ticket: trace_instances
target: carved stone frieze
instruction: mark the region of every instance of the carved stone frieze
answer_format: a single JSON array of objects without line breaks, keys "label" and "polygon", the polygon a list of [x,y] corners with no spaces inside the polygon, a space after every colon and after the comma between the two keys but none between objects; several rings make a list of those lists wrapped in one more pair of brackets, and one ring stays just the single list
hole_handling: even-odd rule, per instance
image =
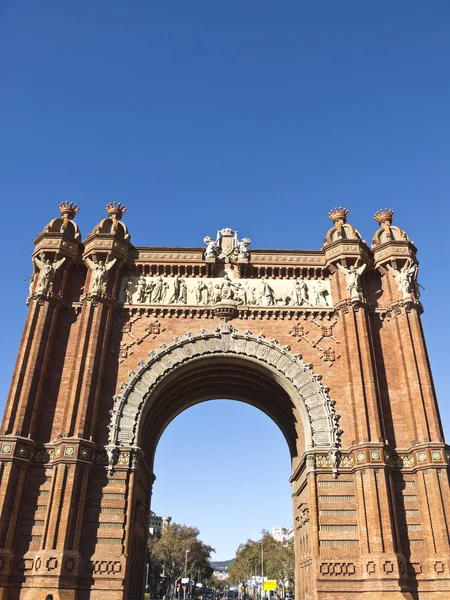
[{"label": "carved stone frieze", "polygon": [[175,338],[171,343],[161,345],[159,350],[151,352],[148,359],[140,362],[136,371],[131,373],[129,381],[121,385],[121,393],[114,398],[114,404],[109,430],[110,444],[134,444],[136,439],[138,424],[144,404],[158,384],[166,377],[191,358],[206,357],[216,354],[236,355],[255,359],[271,368],[276,370],[280,376],[290,381],[299,396],[293,399],[294,403],[302,403],[308,417],[311,442],[312,447],[338,447],[341,433],[339,418],[334,409],[334,404],[328,394],[328,389],[320,382],[321,376],[314,373],[310,364],[304,363],[300,356],[292,354],[288,346],[281,346],[277,340],[268,339],[262,334],[257,336],[248,331],[240,331],[226,324],[212,331],[201,330],[193,334],[189,333],[182,338]]},{"label": "carved stone frieze", "polygon": [[155,277],[135,276],[126,277],[122,280],[119,303],[126,305],[160,305],[169,306],[173,305],[198,306],[213,306],[222,301],[234,302],[237,306],[256,307],[293,307],[330,309],[333,305],[331,294],[330,281],[321,279],[311,280],[298,279],[287,280],[260,278],[249,278],[235,279],[226,274],[222,277],[202,278],[167,277],[159,276]]}]

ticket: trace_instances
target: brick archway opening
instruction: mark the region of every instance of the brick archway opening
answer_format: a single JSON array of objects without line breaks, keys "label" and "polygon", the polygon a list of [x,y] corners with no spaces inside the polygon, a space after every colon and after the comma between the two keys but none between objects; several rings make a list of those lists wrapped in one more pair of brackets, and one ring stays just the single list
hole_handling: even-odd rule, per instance
[{"label": "brick archway opening", "polygon": [[[288,347],[281,347],[277,342],[226,326],[209,333],[204,331],[175,340],[140,363],[116,398],[110,429],[110,448],[130,448],[139,459],[139,477],[136,468],[130,479],[129,501],[135,512],[128,523],[127,544],[127,574],[125,580],[125,598],[141,597],[144,587],[144,560],[138,549],[145,548],[148,531],[146,524],[153,481],[153,465],[156,448],[161,435],[172,420],[189,407],[207,400],[225,398],[245,402],[261,410],[272,419],[284,435],[290,452],[295,485],[307,489],[307,471],[298,472],[299,463],[304,461],[305,455],[318,449],[329,451],[339,445],[338,417],[335,413],[327,389],[300,356],[293,355]],[[296,568],[297,591],[301,594],[307,583],[299,581],[300,576]],[[294,496],[294,515],[305,508]],[[295,551],[300,546],[295,540]]]}]

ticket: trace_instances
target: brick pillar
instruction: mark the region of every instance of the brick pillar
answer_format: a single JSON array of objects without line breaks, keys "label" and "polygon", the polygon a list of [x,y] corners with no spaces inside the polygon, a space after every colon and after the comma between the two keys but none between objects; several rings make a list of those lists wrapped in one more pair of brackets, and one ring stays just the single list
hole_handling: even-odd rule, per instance
[{"label": "brick pillar", "polygon": [[339,295],[344,297],[337,305],[344,333],[347,352],[350,394],[353,404],[355,438],[357,443],[355,483],[358,500],[360,541],[362,552],[361,566],[367,570],[361,576],[367,579],[366,585],[368,593],[399,586],[399,581],[403,578],[402,566],[405,561],[399,550],[398,539],[389,471],[384,464],[384,446],[386,438],[376,367],[375,352],[372,337],[369,312],[371,305],[364,296],[365,284],[361,276],[360,297],[346,297],[347,283],[344,273],[348,267],[339,270],[336,286]]},{"label": "brick pillar", "polygon": [[[120,217],[125,207],[108,206],[110,216],[102,221],[86,239],[83,260],[87,268],[79,324],[74,342],[76,349],[75,358],[71,366],[70,380],[63,403],[63,433],[60,443],[60,449],[53,479],[52,499],[50,503],[42,549],[45,554],[57,558],[58,566],[54,576],[72,582],[69,587],[75,591],[81,580],[92,577],[86,570],[90,557],[83,555],[82,545],[83,539],[85,510],[88,505],[88,494],[90,487],[90,475],[95,448],[93,441],[95,436],[96,418],[105,357],[108,347],[111,319],[117,304],[120,284],[119,271],[129,252],[130,248],[125,226],[112,216]],[[67,564],[78,566],[69,571]],[[91,456],[89,460],[85,460],[87,453]]]},{"label": "brick pillar", "polygon": [[355,420],[355,435],[359,443],[375,442],[379,443],[384,441],[385,435],[382,425],[380,405],[375,375],[371,340],[368,325],[367,304],[357,300],[344,299],[338,305],[347,347],[348,367],[350,375],[351,396],[353,400]]},{"label": "brick pillar", "polygon": [[48,227],[45,232],[39,235],[35,242],[35,250],[33,254],[33,264],[36,269],[28,300],[29,310],[7,401],[1,430],[2,434],[33,438],[37,424],[36,419],[40,406],[42,391],[53,346],[54,336],[58,322],[59,310],[65,300],[65,289],[71,266],[78,258],[81,246],[79,240],[68,236],[67,231],[47,231]]},{"label": "brick pillar", "polygon": [[98,403],[105,359],[108,347],[112,316],[119,300],[120,286],[119,271],[130,253],[131,247],[125,225],[118,220],[125,211],[124,207],[109,205],[108,210],[110,217],[101,222],[91,235],[87,236],[83,257],[86,267],[85,293],[82,299],[83,305],[75,344],[76,350],[76,357],[72,366],[70,380],[64,404],[63,430],[65,435],[92,440],[95,435]]},{"label": "brick pillar", "polygon": [[407,371],[410,409],[414,415],[414,419],[417,430],[417,438],[410,437],[417,443],[435,441],[443,442],[444,436],[437,405],[437,401],[421,324],[419,312],[421,305],[416,302],[407,301],[401,309],[401,313],[397,317],[400,336],[399,344],[402,350]]},{"label": "brick pillar", "polygon": [[[1,551],[0,588],[6,573],[11,572],[10,588],[13,595],[15,582],[19,582],[27,566],[25,549],[17,550],[17,544],[24,497],[28,489],[28,475],[35,448],[34,440],[38,426],[37,419],[41,405],[44,384],[47,374],[61,307],[65,301],[67,283],[72,266],[77,260],[81,249],[80,233],[73,219],[78,211],[78,206],[63,202],[60,206],[61,217],[51,221],[37,237],[33,257],[33,272],[28,300],[29,310],[17,358],[0,433],[1,456],[3,461],[0,471],[0,513],[2,517],[0,524],[0,543]],[[3,589],[0,598],[6,598],[7,591]]]}]

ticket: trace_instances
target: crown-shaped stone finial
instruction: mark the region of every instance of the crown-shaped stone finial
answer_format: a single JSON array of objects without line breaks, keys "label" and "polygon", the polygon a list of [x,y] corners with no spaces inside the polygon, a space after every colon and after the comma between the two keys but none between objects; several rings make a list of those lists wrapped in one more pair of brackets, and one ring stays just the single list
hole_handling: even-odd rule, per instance
[{"label": "crown-shaped stone finial", "polygon": [[346,223],[347,216],[349,215],[349,211],[345,208],[341,207],[336,207],[329,212],[329,218],[335,223],[339,222],[344,223]]},{"label": "crown-shaped stone finial", "polygon": [[79,207],[74,203],[65,201],[65,202],[60,203],[59,208],[61,215],[63,219],[73,220],[75,216],[79,211]]},{"label": "crown-shaped stone finial", "polygon": [[114,220],[120,220],[126,212],[126,208],[124,204],[114,202],[110,202],[106,207],[106,209],[110,218]]},{"label": "crown-shaped stone finial", "polygon": [[395,213],[392,209],[384,208],[386,209],[381,209],[377,211],[374,215],[374,219],[382,226],[386,224],[389,225],[391,224]]},{"label": "crown-shaped stone finial", "polygon": [[116,233],[118,230],[118,223],[122,218],[126,211],[126,207],[122,203],[110,202],[106,207],[109,217],[112,221],[113,232]]}]

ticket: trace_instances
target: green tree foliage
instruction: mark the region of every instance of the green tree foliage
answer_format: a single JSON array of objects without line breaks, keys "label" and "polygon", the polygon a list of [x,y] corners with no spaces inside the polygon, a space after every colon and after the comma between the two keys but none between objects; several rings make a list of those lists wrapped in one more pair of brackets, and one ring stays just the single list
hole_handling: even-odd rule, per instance
[{"label": "green tree foliage", "polygon": [[151,553],[151,560],[159,564],[167,582],[169,590],[173,591],[176,587],[177,582],[185,575],[194,579],[200,571],[203,577],[208,577],[212,572],[209,562],[210,556],[214,549],[198,539],[199,529],[173,523],[164,528],[162,535],[152,544]]},{"label": "green tree foliage", "polygon": [[235,560],[230,567],[228,582],[232,585],[236,585],[242,582],[250,579],[253,575],[260,576],[262,571],[262,561],[264,576],[270,579],[276,579],[280,588],[291,587],[294,579],[294,549],[292,543],[283,543],[274,539],[268,532],[264,531],[262,539],[258,541],[248,540],[245,544],[241,544],[238,549]]}]

